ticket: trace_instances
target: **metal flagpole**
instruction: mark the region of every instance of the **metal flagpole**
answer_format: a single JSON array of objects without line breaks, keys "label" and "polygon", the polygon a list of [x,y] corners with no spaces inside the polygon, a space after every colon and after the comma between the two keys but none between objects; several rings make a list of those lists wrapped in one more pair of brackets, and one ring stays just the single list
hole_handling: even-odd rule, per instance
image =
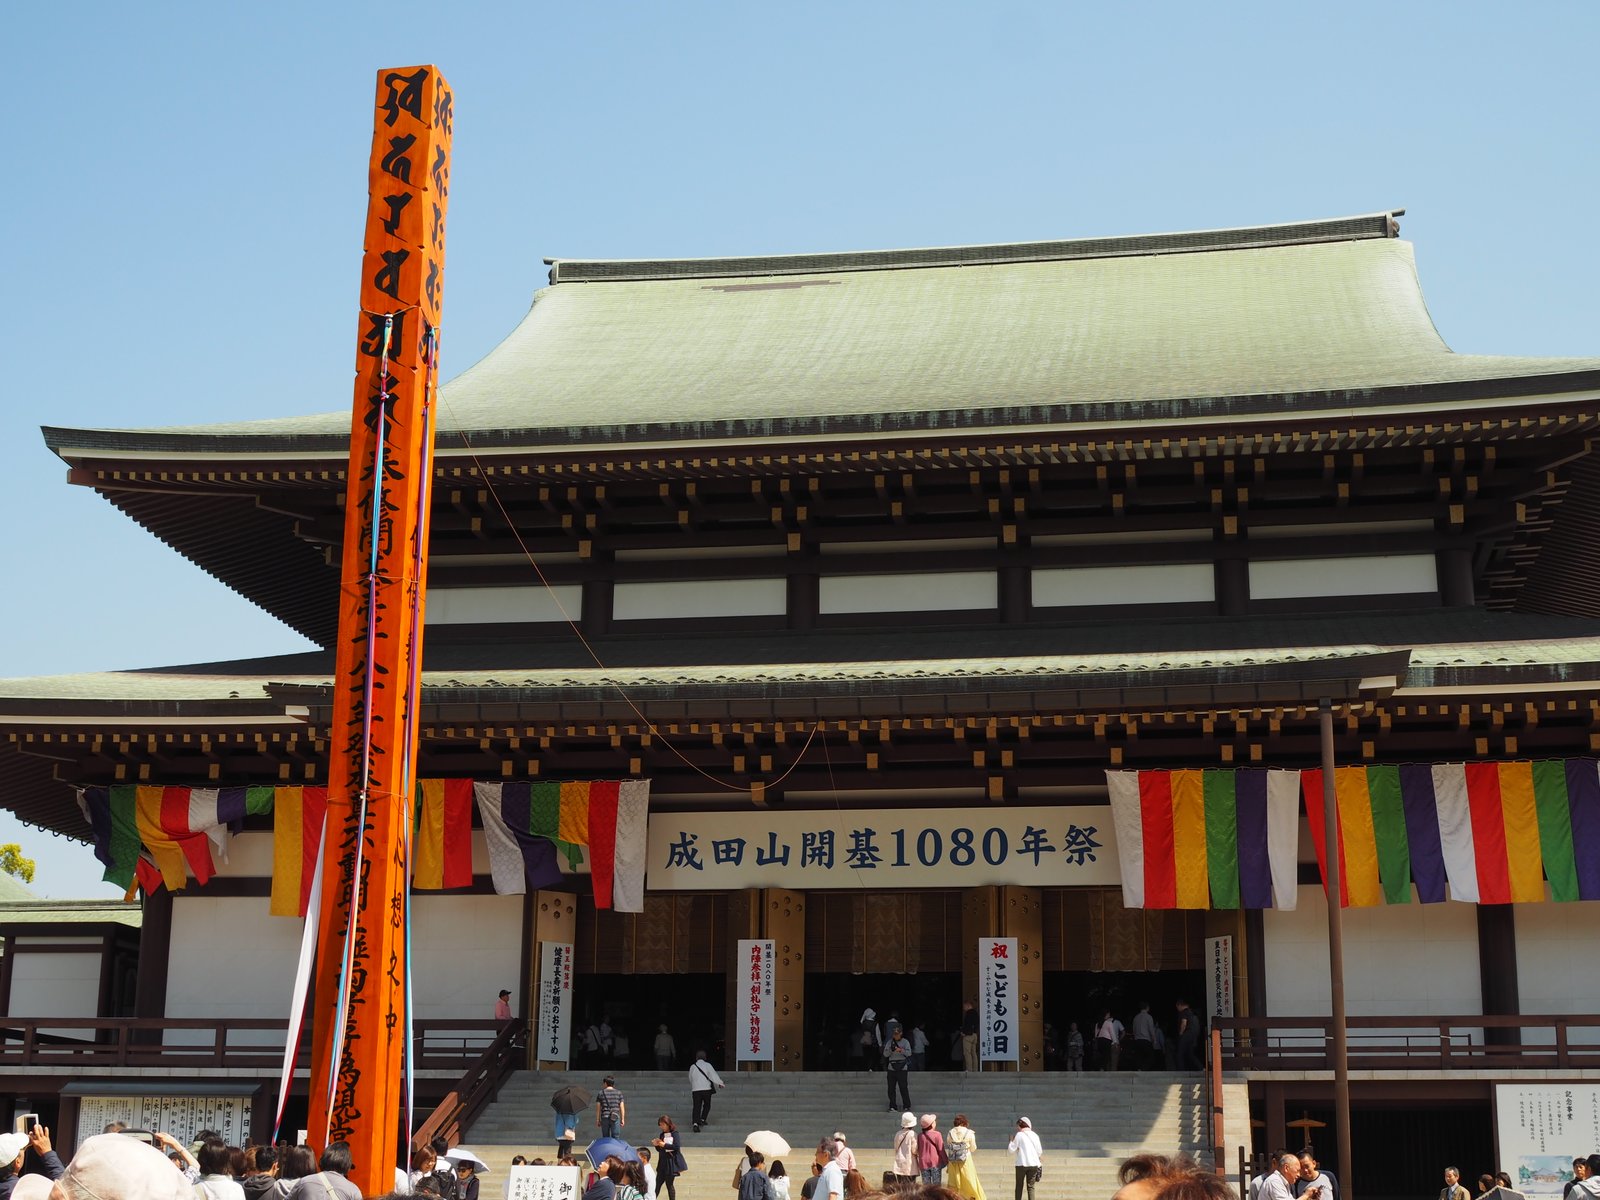
[{"label": "metal flagpole", "polygon": [[1351,1188],[1351,1142],[1348,1062],[1342,937],[1342,902],[1337,804],[1335,786],[1335,766],[1332,700],[1324,699],[1319,702],[1321,744],[1325,861],[1326,865],[1331,1006],[1331,1055],[1333,1062],[1338,1171],[1341,1200],[1354,1200]]}]

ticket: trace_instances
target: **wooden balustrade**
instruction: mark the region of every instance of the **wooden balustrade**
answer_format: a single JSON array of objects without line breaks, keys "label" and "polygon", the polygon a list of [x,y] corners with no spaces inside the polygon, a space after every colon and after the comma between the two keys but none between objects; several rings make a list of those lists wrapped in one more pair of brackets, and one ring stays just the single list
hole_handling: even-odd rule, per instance
[{"label": "wooden balustrade", "polygon": [[[235,1068],[277,1073],[281,1068],[287,1021],[255,1018],[62,1018],[0,1018],[0,1069],[49,1066],[66,1072],[114,1067]],[[428,1019],[414,1023],[415,1070],[469,1070],[499,1038],[502,1028],[494,1019]],[[303,1047],[299,1066],[308,1066],[309,1050]]]},{"label": "wooden balustrade", "polygon": [[[1600,1069],[1600,1014],[1543,1014],[1507,1016],[1462,1015],[1350,1017],[1347,1022],[1348,1062],[1352,1070]],[[1224,1068],[1232,1070],[1332,1070],[1329,1046],[1331,1021],[1326,1017],[1216,1017],[1213,1022]]]}]

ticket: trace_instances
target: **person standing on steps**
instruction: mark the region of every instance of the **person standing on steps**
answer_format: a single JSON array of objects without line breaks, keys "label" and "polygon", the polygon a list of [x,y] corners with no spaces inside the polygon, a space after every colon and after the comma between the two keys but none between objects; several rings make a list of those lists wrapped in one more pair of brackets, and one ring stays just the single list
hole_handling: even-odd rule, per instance
[{"label": "person standing on steps", "polygon": [[1132,1028],[1134,1047],[1134,1069],[1140,1071],[1152,1070],[1155,1066],[1156,1025],[1148,1001],[1142,1001],[1138,1012],[1133,1019]]},{"label": "person standing on steps", "polygon": [[596,1096],[595,1118],[600,1137],[621,1137],[626,1121],[625,1096],[616,1088],[614,1076],[608,1075],[604,1077],[602,1091]]},{"label": "person standing on steps", "polygon": [[704,1049],[697,1051],[695,1061],[689,1069],[688,1074],[692,1103],[691,1122],[692,1132],[699,1132],[703,1126],[709,1125],[709,1115],[714,1092],[726,1086],[707,1059]]},{"label": "person standing on steps", "polygon": [[976,1137],[965,1114],[957,1114],[945,1141],[946,1154],[949,1161],[946,1187],[969,1200],[986,1200],[986,1195],[976,1170],[975,1152],[977,1148]]},{"label": "person standing on steps", "polygon": [[964,1071],[976,1071],[980,1070],[979,1053],[979,1015],[974,1001],[964,1001],[961,1022],[961,1036]]},{"label": "person standing on steps", "polygon": [[900,1126],[892,1142],[893,1161],[892,1172],[897,1190],[908,1188],[918,1183],[916,1116],[908,1110],[901,1115]]},{"label": "person standing on steps", "polygon": [[1035,1200],[1035,1188],[1042,1178],[1042,1146],[1039,1138],[1027,1117],[1019,1117],[1016,1123],[1016,1131],[1008,1145],[1008,1150],[1014,1154],[1015,1179],[1014,1200],[1022,1200],[1025,1189],[1028,1200]]},{"label": "person standing on steps", "polygon": [[858,1023],[859,1039],[865,1070],[874,1071],[879,1068],[881,1042],[876,1011],[868,1006],[863,1012]]},{"label": "person standing on steps", "polygon": [[658,1033],[654,1039],[653,1050],[657,1069],[662,1071],[671,1070],[677,1058],[677,1050],[675,1041],[665,1023],[658,1026]]},{"label": "person standing on steps", "polygon": [[[888,1111],[911,1107],[908,1088],[912,1050],[911,1044],[897,1026],[893,1035],[883,1048],[883,1056],[886,1078]],[[895,1102],[898,1091],[899,1103]]]},{"label": "person standing on steps", "polygon": [[842,1172],[848,1172],[857,1168],[856,1159],[853,1152],[847,1144],[846,1134],[841,1131],[835,1131],[834,1136],[836,1144],[836,1160]]},{"label": "person standing on steps", "polygon": [[667,1190],[668,1200],[676,1200],[675,1179],[681,1172],[683,1159],[676,1126],[670,1115],[663,1114],[658,1119],[658,1136],[651,1141],[657,1152],[656,1180],[653,1193],[658,1197],[663,1187]]},{"label": "person standing on steps", "polygon": [[930,1113],[920,1117],[921,1128],[918,1134],[918,1153],[917,1160],[922,1184],[929,1186],[938,1186],[941,1182],[943,1170],[948,1164],[943,1135],[936,1129],[937,1115]]}]

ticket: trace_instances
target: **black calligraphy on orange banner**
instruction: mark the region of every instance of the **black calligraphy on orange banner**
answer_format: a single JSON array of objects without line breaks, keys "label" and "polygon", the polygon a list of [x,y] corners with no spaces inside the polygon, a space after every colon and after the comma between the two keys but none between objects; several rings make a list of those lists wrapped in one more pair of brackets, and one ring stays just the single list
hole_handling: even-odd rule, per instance
[{"label": "black calligraphy on orange banner", "polygon": [[425,565],[415,551],[427,541],[426,488],[432,451],[432,423],[422,419],[434,369],[424,349],[432,343],[442,306],[444,221],[447,212],[453,95],[434,66],[380,70],[374,101],[374,132],[368,168],[369,204],[363,244],[338,634],[330,752],[327,838],[317,964],[310,1125],[313,1141],[351,1141],[357,1168],[353,1181],[369,1194],[389,1191],[386,1164],[396,1162],[404,1027],[404,828],[409,819],[417,732],[410,696],[415,660],[420,655]]}]

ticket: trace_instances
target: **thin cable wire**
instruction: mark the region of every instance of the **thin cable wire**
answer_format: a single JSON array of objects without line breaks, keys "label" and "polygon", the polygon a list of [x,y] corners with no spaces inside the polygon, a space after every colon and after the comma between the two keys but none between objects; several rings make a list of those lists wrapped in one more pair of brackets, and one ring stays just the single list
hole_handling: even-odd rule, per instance
[{"label": "thin cable wire", "polygon": [[[472,445],[469,435],[462,429],[459,434],[480,480],[524,556],[574,636],[598,669],[609,669],[568,612],[522,536]],[[753,789],[748,785],[730,783],[696,765],[668,738],[660,732],[659,726],[645,714],[621,685],[612,683],[618,694],[631,711],[668,750],[695,773],[726,790],[749,793]],[[788,769],[775,779],[766,783],[767,788],[778,785],[799,767],[820,725],[820,721],[812,726],[805,744]]]}]

